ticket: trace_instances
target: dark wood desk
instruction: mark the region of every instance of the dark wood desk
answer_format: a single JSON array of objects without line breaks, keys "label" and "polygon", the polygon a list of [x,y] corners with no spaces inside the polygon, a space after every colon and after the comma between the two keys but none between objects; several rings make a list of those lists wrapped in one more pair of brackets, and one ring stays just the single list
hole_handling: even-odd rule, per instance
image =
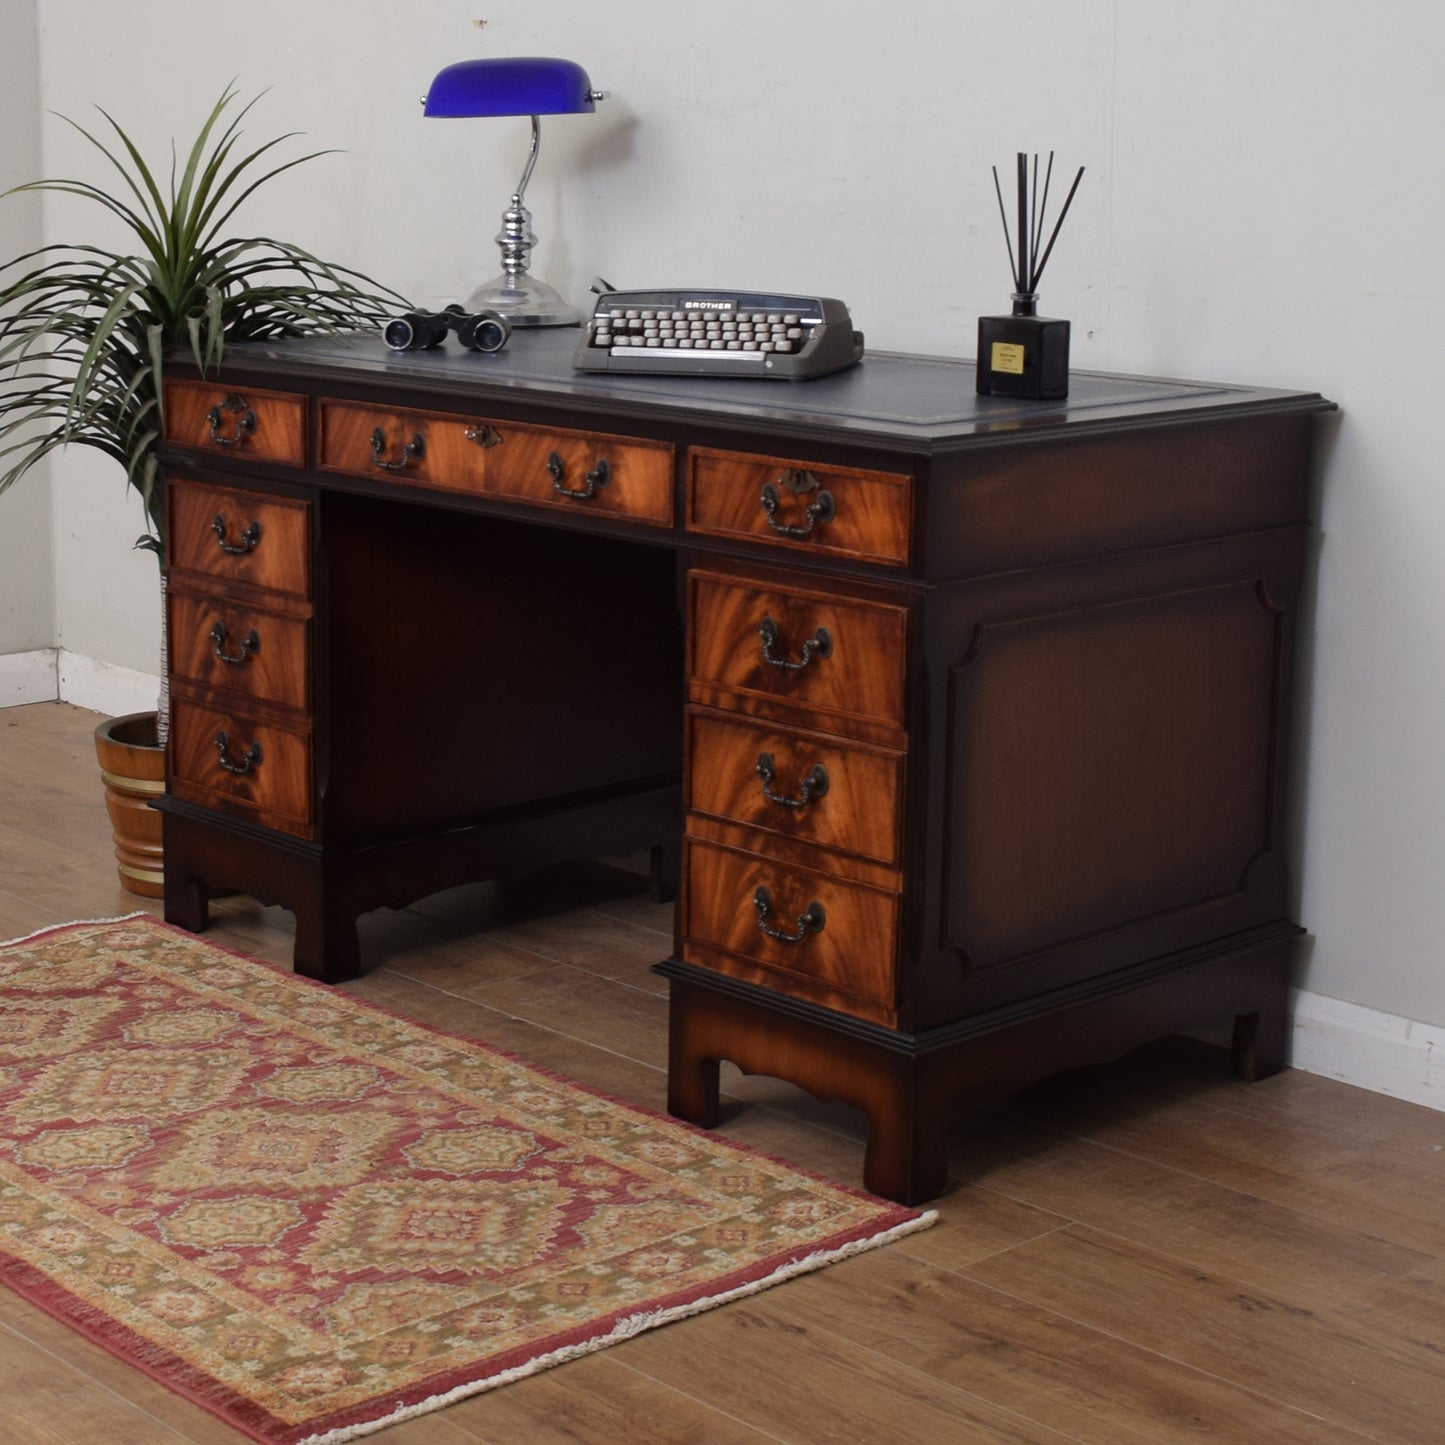
[{"label": "dark wood desk", "polygon": [[295,911],[297,970],[333,982],[358,973],[357,915],[453,885],[573,857],[652,848],[658,889],[679,888],[671,993],[670,1107],[683,1118],[716,1121],[720,1059],[862,1106],[871,1118],[864,1182],[882,1195],[918,1201],[945,1188],[944,1126],[951,1112],[1174,1029],[1234,1018],[1237,1067],[1255,1077],[1281,1065],[1287,975],[1294,943],[1283,851],[1293,649],[1316,394],[1078,374],[1068,403],[1031,404],[976,397],[971,364],[885,353],[814,383],[577,375],[569,367],[576,331],[518,332],[505,352],[390,355],[374,338],[233,348],[218,381],[176,373],[167,386],[170,674],[175,708],[165,811],[166,917],[203,929],[210,892],[232,888]]}]

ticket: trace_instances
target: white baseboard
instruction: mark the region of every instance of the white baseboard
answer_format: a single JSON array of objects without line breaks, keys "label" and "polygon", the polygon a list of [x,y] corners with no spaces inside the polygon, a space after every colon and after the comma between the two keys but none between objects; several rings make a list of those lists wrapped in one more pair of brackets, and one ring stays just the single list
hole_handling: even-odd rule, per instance
[{"label": "white baseboard", "polygon": [[158,704],[161,682],[159,676],[97,661],[62,649],[59,654],[58,672],[60,700],[112,716],[156,710]]},{"label": "white baseboard", "polygon": [[1290,1064],[1298,1069],[1439,1110],[1445,1110],[1445,1027],[1415,1021],[1345,1001],[1298,989],[1291,996],[1292,1035]]},{"label": "white baseboard", "polygon": [[58,669],[58,650],[53,647],[0,655],[0,708],[57,700],[59,696]]},{"label": "white baseboard", "polygon": [[0,655],[0,708],[60,700],[110,716],[156,710],[161,682],[158,676],[98,661],[62,649],[52,648]]}]

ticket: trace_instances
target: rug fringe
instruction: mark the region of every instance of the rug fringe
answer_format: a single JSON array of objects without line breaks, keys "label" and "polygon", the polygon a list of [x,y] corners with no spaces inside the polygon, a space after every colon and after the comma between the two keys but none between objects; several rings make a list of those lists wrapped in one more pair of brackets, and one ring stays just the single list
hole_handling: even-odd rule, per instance
[{"label": "rug fringe", "polygon": [[73,920],[63,923],[47,925],[28,934],[6,940],[0,940],[0,948],[21,944],[65,929],[104,925],[130,921],[145,917],[157,922],[153,915],[142,909],[128,914],[107,918]]},{"label": "rug fringe", "polygon": [[736,1288],[667,1309],[636,1314],[620,1319],[604,1335],[536,1357],[524,1364],[413,1404],[371,1421],[338,1428],[300,1440],[296,1445],[339,1445],[549,1369],[558,1364],[593,1353],[644,1332],[766,1290],[776,1284],[892,1242],[933,1225],[939,1217],[936,1210],[926,1211],[917,1217],[870,1236],[855,1240],[834,1249],[816,1251],[778,1267],[766,1276]]}]

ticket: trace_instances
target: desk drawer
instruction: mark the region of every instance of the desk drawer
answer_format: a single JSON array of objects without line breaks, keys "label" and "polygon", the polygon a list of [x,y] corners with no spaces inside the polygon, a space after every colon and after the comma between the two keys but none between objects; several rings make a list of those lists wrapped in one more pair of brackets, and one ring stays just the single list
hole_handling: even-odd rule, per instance
[{"label": "desk drawer", "polygon": [[173,696],[169,748],[170,790],[175,797],[246,817],[262,825],[305,838],[312,832],[312,763],[310,734],[263,721],[239,712],[225,711],[198,704],[182,696]]},{"label": "desk drawer", "polygon": [[310,596],[310,505],[304,501],[187,481],[173,482],[169,489],[169,559],[172,572],[245,583],[304,601]]},{"label": "desk drawer", "polygon": [[689,530],[722,537],[742,538],[865,562],[906,564],[911,516],[911,478],[905,474],[867,471],[695,448],[688,453],[687,522]]},{"label": "desk drawer", "polygon": [[900,859],[903,753],[864,747],[821,734],[756,723],[730,715],[693,708],[688,713],[687,807],[695,812],[895,866]]},{"label": "desk drawer", "polygon": [[713,950],[745,960],[774,975],[801,983],[806,995],[809,986],[859,1002],[859,1014],[873,1017],[894,1007],[899,906],[897,895],[737,850],[688,839],[684,872],[684,958],[747,978],[749,970],[731,968]]},{"label": "desk drawer", "polygon": [[308,710],[309,621],[302,617],[290,616],[205,595],[197,595],[173,586],[167,595],[169,661],[172,675],[180,680],[281,704],[301,711]]},{"label": "desk drawer", "polygon": [[557,509],[666,526],[673,521],[673,449],[669,444],[606,435],[463,418],[411,410],[389,410],[325,399],[321,405],[320,463],[323,469],[464,493],[509,499]]},{"label": "desk drawer", "polygon": [[299,395],[247,388],[238,392],[211,382],[181,380],[164,383],[165,439],[174,445],[261,460],[275,461],[298,467],[305,464],[305,399]]},{"label": "desk drawer", "polygon": [[903,728],[907,610],[901,606],[852,600],[820,590],[807,590],[695,571],[689,575],[689,672],[697,701],[709,701],[712,690],[781,702],[799,710],[799,721],[828,729],[837,718],[857,718]]}]

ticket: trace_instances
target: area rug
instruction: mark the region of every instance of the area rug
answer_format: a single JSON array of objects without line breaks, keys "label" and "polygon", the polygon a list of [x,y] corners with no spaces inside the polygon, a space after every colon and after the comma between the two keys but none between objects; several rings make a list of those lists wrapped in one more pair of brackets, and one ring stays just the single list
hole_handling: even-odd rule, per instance
[{"label": "area rug", "polygon": [[479,1043],[457,1039],[140,916],[68,925],[0,945],[0,1280],[74,1328],[255,1439],[278,1445],[347,1440],[760,1289],[927,1225],[935,1216],[889,1204],[653,1112],[616,1101]]}]

